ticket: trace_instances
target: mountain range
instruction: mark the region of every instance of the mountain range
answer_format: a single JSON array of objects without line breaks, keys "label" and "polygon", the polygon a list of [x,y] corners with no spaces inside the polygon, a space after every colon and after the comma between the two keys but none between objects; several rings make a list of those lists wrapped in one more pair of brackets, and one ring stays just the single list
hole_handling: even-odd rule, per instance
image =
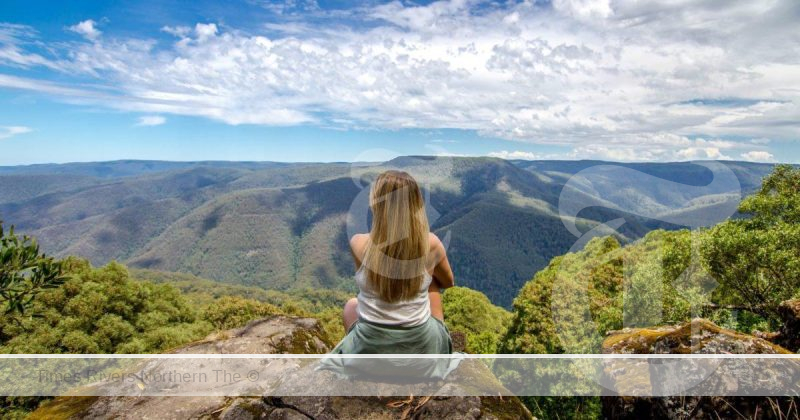
[{"label": "mountain range", "polygon": [[[223,282],[279,290],[318,288],[354,291],[352,263],[348,248],[348,235],[368,230],[367,193],[370,179],[388,167],[405,170],[417,177],[426,192],[432,230],[445,241],[458,284],[484,292],[494,303],[508,308],[522,285],[554,257],[568,251],[579,238],[564,225],[566,221],[582,233],[621,216],[626,222],[615,231],[601,227],[600,233],[614,233],[622,242],[636,240],[652,229],[682,227],[673,220],[685,220],[692,226],[705,224],[709,215],[727,216],[718,210],[754,191],[774,165],[744,162],[718,162],[735,175],[737,189],[728,184],[703,190],[704,185],[713,185],[713,172],[701,163],[614,163],[598,161],[509,161],[493,158],[408,156],[381,163],[178,162],[147,161],[121,161],[0,167],[0,219],[21,233],[36,237],[45,251],[58,256],[79,254],[98,266],[115,259],[139,268],[187,273]],[[558,213],[565,203],[578,210],[573,214]]]}]

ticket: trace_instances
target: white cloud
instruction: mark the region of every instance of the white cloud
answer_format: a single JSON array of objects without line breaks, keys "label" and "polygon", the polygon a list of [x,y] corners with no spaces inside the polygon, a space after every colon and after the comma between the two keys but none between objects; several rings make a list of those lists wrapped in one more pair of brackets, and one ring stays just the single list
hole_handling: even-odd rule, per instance
[{"label": "white cloud", "polygon": [[552,3],[555,9],[574,17],[582,19],[591,18],[608,18],[612,13],[611,5],[609,0],[553,0]]},{"label": "white cloud", "polygon": [[38,34],[33,28],[24,25],[5,23],[0,23],[0,65],[4,64],[8,64],[13,66],[26,68],[36,66],[41,66],[53,68],[58,66],[38,53],[25,51],[25,48],[36,42]]},{"label": "white cloud", "polygon": [[649,136],[640,135],[629,137],[622,137],[606,139],[605,143],[591,143],[575,147],[566,157],[576,159],[599,159],[617,161],[675,161],[698,160],[732,160],[728,152],[750,146],[746,144],[717,139],[691,139],[685,136],[663,133],[657,133]]},{"label": "white cloud", "polygon": [[346,21],[328,20],[305,22],[300,11],[322,14],[311,2],[295,2],[289,9],[264,2],[265,9],[294,18],[255,33],[209,22],[161,29],[178,39],[162,41],[100,36],[93,20],[76,25],[92,42],[48,43],[52,57],[33,47],[31,28],[0,31],[0,62],[26,68],[40,66],[97,79],[97,84],[63,85],[32,80],[24,73],[6,81],[22,89],[45,90],[68,100],[145,113],[194,115],[234,124],[292,125],[310,123],[328,127],[460,129],[523,142],[567,146],[573,156],[649,160],[702,158],[738,156],[737,142],[714,140],[702,144],[690,139],[755,138],[796,141],[800,136],[800,31],[795,30],[800,3],[795,0],[760,2],[732,0],[722,9],[715,0],[638,2],[633,0],[555,0],[550,7],[539,2],[485,3],[476,8],[473,0],[451,0],[418,6],[396,2],[352,8]]},{"label": "white cloud", "polygon": [[509,151],[504,150],[497,152],[492,152],[488,153],[488,157],[494,157],[508,160],[512,159],[533,160],[542,159],[542,157],[536,154],[531,152],[521,151]]},{"label": "white cloud", "polygon": [[265,0],[257,2],[260,6],[278,15],[296,15],[300,13],[304,13],[317,12],[321,10],[318,4],[315,0],[280,0],[276,1],[272,0]]},{"label": "white cloud", "polygon": [[31,128],[23,126],[0,126],[0,140],[7,139],[17,135],[31,132],[32,130]]},{"label": "white cloud", "polygon": [[195,33],[199,41],[203,41],[207,39],[216,35],[218,30],[217,25],[213,23],[206,24],[198,23],[195,27]]},{"label": "white cloud", "polygon": [[189,26],[162,26],[161,31],[165,32],[180,38],[184,38],[190,34],[192,30]]},{"label": "white cloud", "polygon": [[141,116],[138,121],[137,126],[157,126],[166,123],[166,118],[162,116],[156,115],[150,115],[148,116]]},{"label": "white cloud", "polygon": [[766,151],[759,150],[755,150],[744,153],[740,155],[743,159],[750,161],[763,162],[774,162],[774,155]]},{"label": "white cloud", "polygon": [[722,153],[718,147],[690,147],[677,151],[676,155],[682,159],[689,160],[720,159],[730,160],[730,157]]},{"label": "white cloud", "polygon": [[87,19],[67,28],[71,31],[79,34],[89,40],[96,40],[101,36],[102,32],[96,28],[97,23],[91,19]]}]

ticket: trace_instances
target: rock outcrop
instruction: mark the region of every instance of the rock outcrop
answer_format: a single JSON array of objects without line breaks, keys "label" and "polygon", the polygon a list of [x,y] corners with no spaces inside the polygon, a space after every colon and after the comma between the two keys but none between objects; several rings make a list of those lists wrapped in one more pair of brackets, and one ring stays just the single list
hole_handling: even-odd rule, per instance
[{"label": "rock outcrop", "polygon": [[[790,397],[705,396],[638,397],[634,395],[660,395],[656,387],[668,387],[669,384],[657,383],[647,372],[656,373],[653,369],[673,369],[664,378],[673,379],[677,384],[706,389],[721,389],[734,394],[738,391],[749,389],[767,389],[766,393],[758,393],[753,395],[782,395],[778,386],[798,386],[793,377],[799,369],[793,364],[787,373],[786,366],[797,361],[791,360],[777,360],[773,363],[748,364],[745,360],[734,365],[719,364],[713,359],[698,360],[715,369],[688,369],[681,371],[665,361],[661,367],[656,363],[648,365],[647,361],[607,362],[605,369],[605,382],[611,384],[620,396],[602,396],[604,418],[613,419],[663,418],[672,419],[701,418],[798,418],[798,400]],[[681,325],[652,328],[627,329],[610,332],[603,343],[603,352],[607,354],[791,354],[788,350],[763,339],[722,328],[704,319],[696,319]],[[684,360],[681,365],[684,369],[692,363]],[[643,364],[644,369],[636,369],[635,363]],[[768,388],[775,383],[775,389]]]},{"label": "rock outcrop", "polygon": [[779,332],[779,337],[776,342],[782,346],[792,351],[796,352],[800,351],[800,299],[793,299],[782,302],[779,307],[778,311],[783,324]]},{"label": "rock outcrop", "polygon": [[[447,389],[445,394],[465,396],[438,396],[430,397],[411,395],[406,397],[348,396],[298,396],[297,390],[312,389],[319,395],[319,391],[342,386],[331,372],[317,371],[295,363],[272,363],[264,369],[273,369],[270,373],[286,373],[288,378],[278,389],[293,390],[292,396],[277,396],[273,391],[266,396],[232,397],[224,395],[247,395],[240,386],[246,386],[248,381],[241,381],[232,388],[221,388],[219,396],[148,396],[60,397],[45,405],[32,414],[32,419],[43,418],[187,419],[192,418],[241,419],[378,419],[386,418],[503,419],[531,418],[530,414],[517,397],[469,396],[474,395],[488,395],[486,388],[477,393],[471,389]],[[277,316],[270,318],[251,322],[246,327],[214,334],[204,340],[176,349],[172,354],[322,354],[330,349],[319,323],[314,319]],[[458,384],[470,382],[476,375],[485,377],[480,382],[497,388],[487,391],[493,395],[507,394],[498,382],[485,380],[492,373],[477,361],[464,361],[451,375]],[[164,369],[157,362],[147,362],[142,371]],[[191,393],[191,384],[186,384],[182,390]],[[442,387],[453,387],[452,383],[444,383]]]}]

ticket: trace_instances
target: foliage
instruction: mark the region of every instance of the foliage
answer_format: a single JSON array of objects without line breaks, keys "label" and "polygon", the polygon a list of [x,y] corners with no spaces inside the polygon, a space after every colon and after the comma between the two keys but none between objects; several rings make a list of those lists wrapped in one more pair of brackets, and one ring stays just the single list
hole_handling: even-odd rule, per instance
[{"label": "foliage", "polygon": [[771,320],[774,326],[778,322],[777,305],[796,294],[800,288],[800,170],[787,165],[778,165],[774,172],[765,178],[759,191],[743,200],[738,211],[750,217],[743,219],[725,221],[710,230],[701,250],[709,270],[720,283],[724,303],[742,305],[751,311]]},{"label": "foliage", "polygon": [[225,296],[213,302],[206,307],[203,312],[202,317],[213,325],[218,330],[228,329],[240,326],[245,324],[249,321],[280,313],[280,309],[270,304],[250,299],[246,299],[234,296]]},{"label": "foliage", "polygon": [[[35,295],[26,313],[12,313],[0,319],[0,353],[148,353],[159,352],[204,337],[213,329],[212,325],[199,317],[190,303],[173,286],[132,280],[124,266],[114,262],[100,268],[92,268],[87,261],[72,257],[60,262],[67,280],[57,287],[46,289]],[[22,418],[40,404],[43,398],[33,397],[0,397],[0,418]]]},{"label": "foliage", "polygon": [[451,287],[443,295],[443,306],[445,317],[445,322],[449,330],[464,332],[467,338],[466,345],[466,352],[480,354],[492,354],[496,353],[498,342],[506,330],[511,318],[511,313],[500,307],[493,305],[483,293],[463,287]]},{"label": "foliage", "polygon": [[[592,352],[598,349],[600,338],[593,323],[586,323],[587,310],[592,309],[589,320],[593,320],[605,330],[617,328],[622,324],[621,307],[622,268],[619,243],[613,237],[592,239],[582,251],[554,258],[549,265],[524,286],[515,301],[512,322],[500,346],[500,353],[564,353],[566,344],[572,352]],[[564,325],[572,326],[569,330],[562,329]],[[554,309],[558,314],[558,319],[554,315]]]},{"label": "foliage", "polygon": [[556,419],[597,419],[601,417],[601,402],[599,397],[544,397],[526,396],[528,397],[520,397],[524,404],[528,407],[535,418]]},{"label": "foliage", "polygon": [[177,288],[189,299],[198,306],[205,306],[222,297],[229,296],[235,296],[267,303],[280,307],[289,303],[296,305],[297,309],[309,313],[317,313],[333,307],[341,308],[348,299],[354,296],[350,293],[338,290],[324,289],[296,288],[285,291],[274,290],[257,287],[217,282],[199,277],[190,274],[133,268],[129,271],[135,280],[169,284]]},{"label": "foliage", "polygon": [[[99,266],[111,260],[126,261],[132,266],[191,273],[219,281],[276,290],[299,288],[334,288],[354,292],[351,259],[347,249],[345,218],[359,191],[350,176],[352,170],[378,172],[383,166],[354,167],[341,163],[315,164],[288,164],[233,162],[180,163],[176,162],[123,161],[109,162],[0,168],[0,215],[47,245],[47,251],[63,255],[79,254]],[[481,291],[495,304],[509,309],[521,286],[554,257],[568,251],[575,237],[565,230],[557,210],[560,193],[569,176],[598,162],[585,161],[511,162],[488,158],[396,158],[389,166],[422,171],[440,181],[431,186],[430,203],[442,216],[431,226],[443,239],[451,231],[450,256],[459,284]],[[628,188],[618,189],[619,179],[592,180],[598,196],[650,214],[686,201],[686,191],[629,181]],[[690,163],[621,164],[683,184],[703,182],[707,169]],[[748,192],[772,165],[727,162]],[[611,218],[611,213],[592,208],[583,210],[576,221],[581,232]],[[626,238],[638,238],[654,227],[632,219],[621,228]],[[641,197],[659,197],[658,203]]]},{"label": "foliage", "polygon": [[3,228],[2,221],[0,221],[0,305],[6,305],[5,314],[8,315],[14,312],[22,314],[30,306],[37,294],[43,291],[57,287],[66,280],[63,270],[62,263],[40,252],[39,246],[35,240],[27,236],[19,237],[14,233],[13,225],[6,234]]},{"label": "foliage", "polygon": [[[681,322],[697,316],[707,316],[722,326],[748,333],[754,329],[767,330],[776,326],[775,308],[781,301],[800,294],[800,169],[780,164],[764,181],[760,191],[742,201],[739,210],[746,218],[726,221],[710,229],[691,231],[652,231],[641,240],[623,247],[611,237],[593,239],[581,251],[557,257],[522,288],[514,302],[512,323],[500,345],[500,351],[510,353],[569,353],[599,352],[602,338],[607,332],[625,326],[654,326]],[[529,397],[524,400],[537,417],[552,418],[567,417],[578,418],[599,416],[599,403],[596,398],[559,397]],[[505,380],[526,380],[514,374],[513,364],[496,366],[497,374]],[[581,373],[571,372],[553,372],[559,375]],[[738,310],[736,306],[743,306],[750,311]]]},{"label": "foliage", "polygon": [[[188,274],[139,269],[131,269],[132,278],[144,281],[169,284],[179,289],[195,308],[208,308],[223,299],[234,297],[253,303],[257,302],[269,305],[270,311],[276,310],[280,313],[297,316],[314,317],[320,321],[328,341],[335,343],[344,338],[344,328],[342,324],[341,315],[343,305],[352,295],[348,293],[336,290],[299,288],[287,291],[267,290],[262,288],[215,282]],[[209,320],[214,317],[213,312],[205,309],[205,318]],[[251,314],[240,319],[245,322],[255,315]]]},{"label": "foliage", "polygon": [[147,353],[160,351],[201,338],[212,330],[211,324],[199,318],[189,302],[173,286],[133,281],[123,265],[113,262],[101,268],[92,268],[87,261],[69,257],[63,263],[70,277],[62,286],[39,293],[31,303],[31,310],[41,317],[29,317],[19,314],[0,319],[0,353]]},{"label": "foliage", "polygon": [[[602,339],[608,331],[626,327],[640,327],[679,323],[698,316],[708,316],[745,333],[755,328],[768,329],[757,311],[732,313],[714,312],[709,309],[742,302],[738,292],[725,287],[723,281],[707,268],[716,264],[703,249],[708,250],[709,243],[734,240],[723,235],[728,231],[717,227],[710,230],[653,231],[637,242],[623,247],[611,237],[593,239],[581,251],[554,258],[549,265],[524,286],[514,303],[513,320],[499,348],[502,353],[569,353],[599,352]],[[784,255],[777,271],[788,276],[800,260],[800,256],[790,257]],[[757,249],[738,249],[740,260],[757,260],[746,255],[759,254]],[[775,305],[798,291],[795,286],[775,298]],[[781,255],[765,256],[761,260],[780,259]],[[743,221],[727,221],[723,225],[741,224]],[[774,239],[774,246],[779,248],[781,240]]]}]

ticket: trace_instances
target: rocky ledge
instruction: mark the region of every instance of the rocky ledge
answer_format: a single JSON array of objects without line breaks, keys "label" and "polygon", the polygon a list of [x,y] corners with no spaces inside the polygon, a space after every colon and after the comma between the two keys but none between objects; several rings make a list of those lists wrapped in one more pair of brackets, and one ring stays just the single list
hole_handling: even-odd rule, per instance
[{"label": "rocky ledge", "polygon": [[[110,418],[123,419],[191,419],[198,418],[221,419],[381,419],[408,418],[463,419],[508,419],[531,418],[531,414],[517,397],[468,396],[476,394],[474,389],[453,389],[451,381],[445,381],[446,395],[466,395],[433,397],[411,395],[403,397],[274,396],[250,397],[226,397],[223,389],[219,396],[198,396],[84,397],[60,397],[43,406],[31,415],[32,419]],[[331,343],[326,343],[321,327],[315,319],[278,316],[251,322],[245,327],[214,334],[201,341],[173,350],[174,354],[320,354],[330,351]],[[276,364],[282,373],[287,373],[292,379],[281,385],[294,390],[336,388],[336,379],[328,372],[313,372],[296,364]],[[484,386],[480,395],[500,395],[508,393],[497,381],[486,380],[493,374],[479,362],[464,361],[451,375],[455,383],[468,383],[478,376],[482,377],[479,382],[495,388],[488,393]],[[151,362],[145,369],[160,369],[158,364]],[[309,376],[303,380],[306,370]]]},{"label": "rocky ledge", "polygon": [[[797,360],[777,360],[773,363],[750,364],[745,361],[733,364],[718,364],[712,359],[698,361],[704,369],[692,368],[687,361],[676,368],[674,362],[665,361],[648,365],[648,361],[634,362],[608,362],[604,368],[605,382],[621,396],[602,396],[603,418],[615,419],[663,418],[670,419],[719,418],[798,418],[798,398],[782,397],[731,396],[725,397],[701,396],[639,397],[634,395],[659,395],[657,387],[671,386],[653,379],[661,372],[660,378],[674,381],[677,386],[691,386],[694,394],[699,387],[715,390],[723,389],[729,395],[748,389],[764,390],[753,395],[785,395],[783,387],[793,387],[794,396],[800,393],[800,386],[795,377],[800,370],[797,366]],[[603,353],[611,354],[792,354],[788,350],[766,340],[722,328],[705,319],[696,319],[676,326],[628,329],[610,332],[603,343]]]}]

